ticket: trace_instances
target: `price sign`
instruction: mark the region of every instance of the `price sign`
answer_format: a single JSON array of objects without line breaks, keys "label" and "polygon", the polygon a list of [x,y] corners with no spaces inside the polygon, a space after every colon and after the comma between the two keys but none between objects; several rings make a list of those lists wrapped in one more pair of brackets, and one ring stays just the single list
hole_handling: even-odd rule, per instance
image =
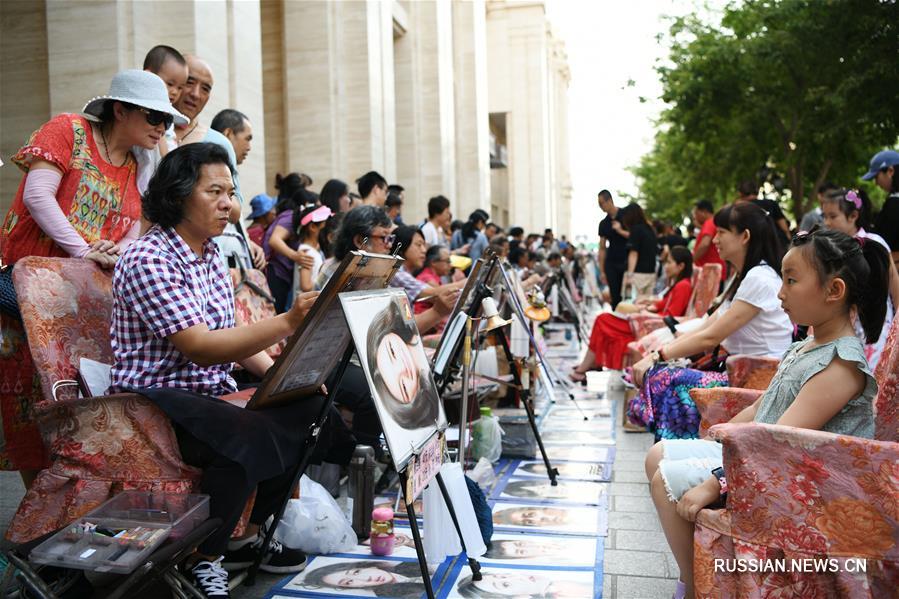
[{"label": "price sign", "polygon": [[424,445],[421,451],[410,460],[407,470],[407,483],[406,494],[407,500],[412,501],[418,498],[421,493],[439,471],[442,464],[442,459],[444,452],[444,436],[438,432]]}]

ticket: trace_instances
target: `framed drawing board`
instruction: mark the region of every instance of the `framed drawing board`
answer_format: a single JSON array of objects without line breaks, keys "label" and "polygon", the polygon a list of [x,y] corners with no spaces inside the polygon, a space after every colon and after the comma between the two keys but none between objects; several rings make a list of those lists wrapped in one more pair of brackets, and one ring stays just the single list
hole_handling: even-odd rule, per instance
[{"label": "framed drawing board", "polygon": [[401,258],[355,250],[345,257],[327,283],[307,315],[287,343],[281,354],[270,369],[247,405],[248,409],[261,409],[279,405],[318,393],[332,371],[342,358],[352,340],[338,296],[341,292],[385,289],[402,262]]}]

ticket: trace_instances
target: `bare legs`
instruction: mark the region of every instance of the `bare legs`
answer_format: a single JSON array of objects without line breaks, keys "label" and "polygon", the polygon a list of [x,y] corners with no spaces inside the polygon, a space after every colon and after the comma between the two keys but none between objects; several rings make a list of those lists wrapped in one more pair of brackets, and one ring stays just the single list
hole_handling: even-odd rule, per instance
[{"label": "bare legs", "polygon": [[597,369],[596,358],[595,353],[588,348],[582,361],[577,366],[573,368],[570,377],[573,380],[578,382],[586,380],[586,372]]},{"label": "bare legs", "polygon": [[662,527],[668,543],[677,562],[680,572],[680,580],[686,585],[686,598],[693,598],[693,550],[694,524],[680,517],[676,511],[676,503],[669,499],[658,466],[662,458],[662,442],[655,444],[648,452],[645,462],[646,473],[650,484],[651,495]]}]

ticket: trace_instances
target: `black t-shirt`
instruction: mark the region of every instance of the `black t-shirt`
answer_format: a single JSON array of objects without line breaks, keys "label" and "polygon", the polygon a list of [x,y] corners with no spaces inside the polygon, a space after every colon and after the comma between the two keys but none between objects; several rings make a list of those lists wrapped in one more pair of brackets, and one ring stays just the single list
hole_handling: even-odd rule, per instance
[{"label": "black t-shirt", "polygon": [[638,251],[638,257],[635,272],[640,273],[654,273],[657,248],[657,240],[651,228],[644,224],[637,224],[631,230],[627,245],[628,252],[633,251]]},{"label": "black t-shirt", "polygon": [[899,251],[899,193],[894,193],[887,198],[882,209],[878,214],[875,220],[875,232],[883,238],[893,252]]},{"label": "black t-shirt", "polygon": [[[613,218],[607,214],[605,218],[600,222],[598,229],[599,236],[605,238],[608,242],[608,246],[606,252],[606,262],[618,265],[623,268],[626,267],[627,259],[627,239],[622,236],[612,228],[612,224]],[[621,211],[619,210],[614,219],[620,223],[621,221]]]}]

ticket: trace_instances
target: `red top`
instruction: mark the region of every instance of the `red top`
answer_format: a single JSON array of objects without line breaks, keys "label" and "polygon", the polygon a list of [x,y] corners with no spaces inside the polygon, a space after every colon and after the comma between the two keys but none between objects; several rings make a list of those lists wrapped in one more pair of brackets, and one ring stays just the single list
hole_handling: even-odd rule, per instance
[{"label": "red top", "polygon": [[[425,267],[416,277],[416,279],[431,286],[439,286],[442,284],[438,275],[429,267]],[[417,314],[421,313],[432,307],[432,302],[428,301],[421,301],[423,302],[418,302],[413,305],[414,313]]]},{"label": "red top", "polygon": [[690,298],[692,294],[692,285],[689,277],[688,277],[677,282],[661,299],[656,302],[655,306],[657,313],[661,316],[669,316],[678,317],[682,316],[686,313]]},{"label": "red top", "polygon": [[[703,266],[707,264],[719,264],[722,266],[721,279],[725,280],[727,271],[726,266],[717,249],[713,241],[711,241],[716,233],[716,227],[712,218],[709,218],[702,226],[694,244],[694,266]],[[706,237],[710,238],[711,243],[709,247],[702,258],[695,258],[695,248],[699,246],[700,242]]]},{"label": "red top", "polygon": [[264,237],[266,231],[266,227],[260,224],[254,224],[249,226],[246,231],[249,238],[255,243],[261,247],[263,245]]},{"label": "red top", "polygon": [[[28,141],[12,159],[26,174],[34,160],[42,160],[52,164],[63,172],[56,196],[62,211],[75,229],[88,244],[101,239],[119,243],[141,217],[141,202],[136,181],[136,163],[130,153],[124,166],[118,167],[106,162],[94,141],[89,122],[82,116],[64,113],[53,118],[32,135]],[[33,219],[23,201],[25,179],[24,175],[4,223],[3,231],[8,236],[3,248],[3,262],[10,264],[25,256],[68,257],[67,253],[45,234]]]}]

